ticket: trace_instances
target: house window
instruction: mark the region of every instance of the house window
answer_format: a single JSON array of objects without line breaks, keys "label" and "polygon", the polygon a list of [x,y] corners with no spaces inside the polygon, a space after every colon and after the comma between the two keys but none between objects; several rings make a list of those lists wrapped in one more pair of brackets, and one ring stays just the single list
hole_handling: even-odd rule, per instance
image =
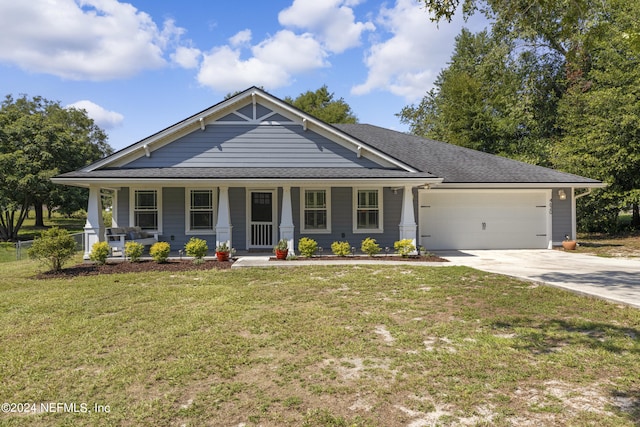
[{"label": "house window", "polygon": [[215,231],[214,202],[214,191],[209,189],[191,189],[187,191],[187,216],[186,214],[187,224],[186,229],[187,233],[211,234]]},{"label": "house window", "polygon": [[377,232],[383,232],[382,219],[383,215],[382,210],[382,191],[379,189],[354,189],[355,206],[354,213],[354,233]]},{"label": "house window", "polygon": [[328,233],[331,231],[330,222],[330,191],[327,189],[302,189],[302,227],[302,232],[313,233]]},{"label": "house window", "polygon": [[134,190],[133,197],[133,225],[138,226],[144,230],[150,230],[159,231],[159,198],[157,190]]}]

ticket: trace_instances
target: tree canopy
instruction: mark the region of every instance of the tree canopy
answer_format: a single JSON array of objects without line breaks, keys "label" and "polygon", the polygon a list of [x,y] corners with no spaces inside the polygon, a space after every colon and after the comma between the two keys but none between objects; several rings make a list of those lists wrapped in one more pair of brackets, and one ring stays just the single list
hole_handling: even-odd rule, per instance
[{"label": "tree canopy", "polygon": [[78,194],[77,190],[70,189],[66,190],[51,183],[50,178],[55,175],[77,169],[110,153],[112,149],[107,143],[107,136],[87,115],[85,111],[71,108],[63,108],[59,102],[54,102],[38,96],[29,98],[25,95],[15,99],[9,94],[0,105],[0,240],[14,240],[31,206],[38,208],[45,204],[56,206],[73,193]]},{"label": "tree canopy", "polygon": [[475,34],[464,29],[458,37],[450,65],[441,72],[434,86],[418,105],[406,106],[399,114],[402,121],[409,124],[412,133],[600,179],[611,185],[598,193],[597,197],[580,199],[580,205],[589,204],[588,209],[582,209],[583,228],[613,229],[620,210],[631,208],[633,215],[632,225],[640,229],[640,173],[640,97],[640,33],[637,18],[640,14],[640,3],[620,0],[485,0],[421,0],[437,21],[450,20],[462,4],[462,13],[467,17],[479,12],[490,18],[491,29]]},{"label": "tree canopy", "polygon": [[325,85],[315,91],[308,91],[299,95],[294,99],[290,97],[286,97],[284,101],[313,116],[328,123],[357,123],[357,118],[353,113],[350,106],[342,98],[335,100],[334,93],[330,93],[327,86]]}]

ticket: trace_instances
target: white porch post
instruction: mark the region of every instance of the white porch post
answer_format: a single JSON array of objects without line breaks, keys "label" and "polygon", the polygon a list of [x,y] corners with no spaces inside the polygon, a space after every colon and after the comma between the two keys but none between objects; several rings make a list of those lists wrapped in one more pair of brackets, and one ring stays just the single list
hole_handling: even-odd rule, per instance
[{"label": "white porch post", "polygon": [[226,242],[230,249],[232,246],[232,226],[230,220],[230,207],[229,202],[228,187],[220,187],[219,192],[218,211],[216,227],[216,246]]},{"label": "white porch post", "polygon": [[100,188],[95,186],[91,186],[89,192],[89,198],[87,212],[87,220],[84,229],[84,259],[87,260],[94,244],[100,241],[104,241],[104,234],[105,230],[103,220]]},{"label": "white porch post", "polygon": [[281,223],[279,227],[280,233],[280,239],[285,239],[288,243],[288,251],[290,255],[295,255],[294,233],[295,227],[293,223],[291,196],[291,188],[288,186],[283,187]]},{"label": "white porch post", "polygon": [[415,221],[412,186],[405,186],[404,188],[402,205],[401,216],[401,220],[399,226],[399,236],[400,240],[406,239],[410,239],[417,249],[417,242],[416,238],[417,230],[417,225]]}]

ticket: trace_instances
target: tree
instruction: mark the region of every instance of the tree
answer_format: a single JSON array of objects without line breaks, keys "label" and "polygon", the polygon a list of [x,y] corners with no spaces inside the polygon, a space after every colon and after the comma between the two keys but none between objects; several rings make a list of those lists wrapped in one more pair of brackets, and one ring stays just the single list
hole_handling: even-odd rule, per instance
[{"label": "tree", "polygon": [[353,114],[349,105],[341,98],[334,101],[334,93],[329,93],[327,86],[325,85],[314,92],[310,91],[301,94],[296,98],[286,97],[284,101],[305,112],[327,123],[357,123],[357,117]]},{"label": "tree", "polygon": [[[43,226],[42,208],[43,204],[53,204],[64,199],[65,190],[58,189],[49,181],[52,176],[77,169],[110,153],[112,149],[106,142],[107,136],[87,115],[84,110],[62,108],[61,104],[40,97],[28,98],[25,94],[16,100],[9,94],[0,106],[0,240],[16,240],[18,232],[32,205],[36,210],[36,225]],[[68,190],[68,199],[74,190]]]},{"label": "tree", "polygon": [[486,31],[474,34],[464,28],[456,39],[455,49],[449,67],[442,71],[435,82],[435,88],[428,93],[417,106],[413,105],[404,107],[398,115],[402,122],[409,124],[412,133],[486,152],[502,155],[537,164],[549,165],[548,150],[554,131],[554,118],[561,84],[558,76],[562,74],[562,62],[551,52],[543,56],[529,50],[517,49],[516,41],[502,35],[496,35]]},{"label": "tree", "polygon": [[599,199],[606,203],[590,206],[589,225],[593,228],[614,229],[619,211],[628,208],[632,210],[632,226],[640,229],[640,53],[627,35],[637,28],[636,18],[640,15],[640,5],[636,2],[608,0],[609,12],[599,18],[589,41],[590,50],[584,52],[584,63],[589,64],[579,73],[572,74],[571,84],[560,105],[560,125],[564,132],[564,136],[555,148],[556,165],[570,172],[585,174],[606,181],[610,186],[599,194]]}]

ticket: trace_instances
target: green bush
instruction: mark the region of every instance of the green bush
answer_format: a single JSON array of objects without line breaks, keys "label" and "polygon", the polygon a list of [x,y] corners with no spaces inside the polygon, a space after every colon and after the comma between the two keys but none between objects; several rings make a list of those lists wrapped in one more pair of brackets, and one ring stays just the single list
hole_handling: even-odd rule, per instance
[{"label": "green bush", "polygon": [[128,257],[131,262],[139,262],[142,255],[144,251],[144,245],[134,241],[130,241],[125,243],[125,256]]},{"label": "green bush", "polygon": [[28,249],[28,254],[30,258],[38,260],[48,266],[54,271],[60,271],[64,263],[72,258],[76,251],[76,243],[74,239],[67,230],[61,229],[56,226],[42,232],[41,237],[34,240],[32,247]]},{"label": "green bush", "polygon": [[410,239],[405,239],[394,242],[394,248],[398,254],[399,254],[403,257],[407,257],[408,255],[416,250],[415,245],[414,245],[412,240]]},{"label": "green bush", "polygon": [[367,238],[361,242],[361,251],[366,254],[370,256],[373,256],[379,253],[381,250],[380,246],[377,243],[375,239],[369,237]]},{"label": "green bush", "polygon": [[310,238],[306,237],[302,237],[298,243],[298,250],[301,255],[308,258],[312,257],[316,252],[318,248],[318,245],[316,241]]},{"label": "green bush", "polygon": [[331,244],[331,249],[334,255],[343,257],[351,254],[351,246],[348,241],[341,242],[343,241],[336,241]]},{"label": "green bush", "polygon": [[192,237],[185,246],[185,251],[188,256],[196,258],[193,261],[197,263],[202,262],[203,258],[207,255],[208,250],[208,246],[205,240],[196,237]]},{"label": "green bush", "polygon": [[170,244],[166,242],[157,242],[151,246],[150,250],[150,254],[154,261],[158,263],[163,263],[167,262],[170,252]]},{"label": "green bush", "polygon": [[94,262],[99,265],[103,265],[105,264],[110,252],[110,245],[106,242],[96,242],[92,247],[92,249],[89,255],[90,260]]}]

